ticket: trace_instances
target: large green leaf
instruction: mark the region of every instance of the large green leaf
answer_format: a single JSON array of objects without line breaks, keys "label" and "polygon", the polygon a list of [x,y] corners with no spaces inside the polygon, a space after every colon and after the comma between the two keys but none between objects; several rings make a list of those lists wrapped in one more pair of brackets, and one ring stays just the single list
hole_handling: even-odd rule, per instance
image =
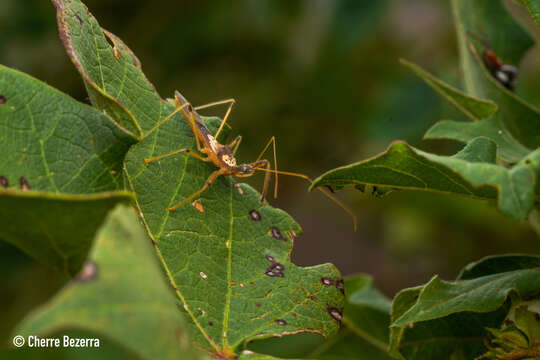
[{"label": "large green leaf", "polygon": [[78,272],[88,253],[97,230],[111,209],[120,202],[128,202],[132,200],[131,194],[124,192],[103,193],[88,195],[75,195],[55,194],[32,191],[24,192],[13,190],[0,190],[0,238],[12,244],[42,263],[56,268],[66,275],[71,276]]},{"label": "large green leaf", "polygon": [[369,185],[414,190],[430,191],[468,196],[475,198],[497,200],[499,209],[506,215],[519,220],[526,218],[534,204],[536,179],[539,171],[540,151],[534,152],[510,169],[494,164],[496,147],[492,141],[486,138],[475,138],[466,147],[454,156],[440,156],[423,152],[414,148],[403,142],[396,141],[383,153],[364,161],[332,170],[322,175],[314,181],[312,187],[328,185],[336,189],[349,185]]},{"label": "large green leaf", "polygon": [[391,359],[388,353],[390,316],[391,302],[375,288],[371,277],[367,275],[356,275],[345,280],[345,288],[347,295],[347,300],[344,311],[343,326],[338,334],[317,346],[307,357],[311,359],[346,360],[352,360]]},{"label": "large green leaf", "polygon": [[139,63],[133,64],[134,56],[115,36],[108,34],[110,40],[116,45],[117,56],[94,19],[79,0],[55,0],[61,35],[71,58],[85,79],[94,104],[110,113],[119,125],[141,140],[128,154],[125,168],[130,187],[135,191],[139,208],[148,232],[156,244],[158,254],[186,312],[193,322],[195,338],[203,347],[221,356],[232,357],[248,340],[305,331],[328,335],[337,331],[343,305],[343,296],[335,286],[324,285],[321,278],[330,278],[336,281],[340,278],[338,271],[330,264],[304,269],[296,267],[289,259],[293,238],[301,232],[299,226],[284,212],[259,203],[260,195],[246,185],[237,185],[227,179],[220,178],[202,195],[198,206],[200,210],[188,204],[171,213],[168,208],[202,187],[214,167],[183,154],[146,164],[143,159],[185,147],[193,148],[193,135],[183,118],[179,115],[170,119],[149,136],[143,136],[174,109],[173,105],[163,102],[141,72]]},{"label": "large green leaf", "polygon": [[[394,356],[406,359],[447,359],[459,352],[464,354],[466,359],[471,359],[485,351],[482,340],[487,336],[486,327],[498,328],[510,309],[510,298],[517,301],[538,295],[540,288],[540,278],[537,258],[519,255],[491,257],[469,265],[462,271],[462,275],[467,273],[471,276],[466,280],[460,280],[453,282],[445,282],[436,277],[424,286],[403,290],[393,300],[391,336],[391,351]],[[501,265],[503,269],[512,269],[511,271],[499,272],[496,265]]]},{"label": "large green leaf", "polygon": [[535,149],[540,145],[540,111],[520,98],[496,81],[482,62],[481,56],[486,47],[482,40],[487,41],[492,49],[503,62],[517,65],[526,51],[533,43],[531,38],[510,16],[499,0],[478,0],[474,1],[462,0],[452,0],[462,69],[464,74],[466,90],[470,95],[494,101],[499,107],[499,112],[495,115],[499,127],[508,129],[513,138],[528,148]]},{"label": "large green leaf", "polygon": [[78,0],[51,0],[56,8],[60,35],[69,56],[83,77],[92,103],[97,107],[106,111],[120,128],[133,137],[139,139],[169,112],[169,108],[166,103],[161,100],[155,89],[142,72],[140,62],[130,49],[118,38],[112,34],[103,30],[84,4]]},{"label": "large green leaf", "polygon": [[30,315],[14,333],[26,337],[30,335],[46,336],[55,333],[66,333],[72,329],[86,330],[96,334],[99,340],[112,340],[145,359],[193,359],[200,358],[193,351],[185,329],[186,325],[169,285],[163,277],[159,264],[153,253],[151,243],[132,209],[125,207],[118,207],[111,214],[97,235],[94,248],[88,261],[80,274],[49,302]]},{"label": "large green leaf", "polygon": [[[111,192],[123,188],[122,162],[131,141],[112,124],[110,119],[100,111],[78,102],[57,90],[27,75],[0,65],[0,150],[3,155],[0,159],[0,238],[21,250],[40,263],[31,265],[27,258],[25,267],[15,269],[18,275],[39,271],[50,276],[47,282],[53,286],[36,286],[35,281],[43,281],[40,276],[27,282],[29,286],[45,289],[44,294],[50,295],[52,289],[78,272],[91,246],[96,232],[110,209],[120,202],[132,201],[131,195],[125,191]],[[43,296],[30,293],[19,284],[19,292],[6,281],[6,295],[18,302],[21,309],[27,309],[37,301],[44,301]],[[14,319],[21,317],[20,311],[10,309],[11,315],[5,318],[4,325],[11,327]],[[32,295],[34,301],[21,301],[19,297]]]},{"label": "large green leaf", "polygon": [[169,208],[202,187],[216,167],[184,154],[179,154],[148,164],[143,159],[186,147],[194,149],[193,137],[185,121],[172,119],[152,135],[132,148],[126,157],[126,171],[129,183],[134,191],[148,231],[155,243],[168,275],[177,288],[177,294],[195,325],[196,340],[204,347],[223,356],[231,356],[249,340],[302,332],[313,332],[326,336],[338,331],[343,305],[343,296],[336,286],[325,285],[322,279],[331,279],[334,284],[340,279],[339,272],[330,264],[303,269],[290,262],[289,256],[295,236],[302,230],[285,212],[259,202],[260,194],[245,184],[235,184],[232,180],[221,177],[201,196],[196,207],[188,203],[172,212]]},{"label": "large green leaf", "polygon": [[3,179],[2,187],[19,187],[23,177],[31,189],[60,193],[89,193],[114,190],[123,188],[121,169],[123,158],[129,146],[129,141],[112,123],[109,117],[96,109],[78,102],[57,90],[27,75],[0,65],[0,149],[0,175]]}]

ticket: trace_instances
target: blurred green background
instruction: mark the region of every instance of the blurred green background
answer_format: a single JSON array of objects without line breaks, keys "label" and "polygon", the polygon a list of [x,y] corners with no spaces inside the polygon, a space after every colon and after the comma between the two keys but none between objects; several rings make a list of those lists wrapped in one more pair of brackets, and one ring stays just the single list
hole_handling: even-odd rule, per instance
[{"label": "blurred green background", "polygon": [[[232,136],[244,135],[239,154],[240,161],[252,161],[272,135],[276,136],[279,168],[315,177],[330,169],[372,156],[384,150],[391,140],[402,139],[426,151],[450,154],[460,148],[455,142],[422,141],[423,132],[440,119],[465,120],[421,81],[397,62],[400,57],[412,60],[452,84],[459,85],[460,75],[451,9],[448,0],[381,0],[375,1],[275,0],[200,1],[86,0],[86,4],[104,27],[122,38],[140,58],[145,72],[163,97],[170,97],[177,88],[195,105],[232,97],[238,101],[231,118]],[[454,278],[462,266],[485,255],[509,252],[540,252],[540,242],[528,224],[515,222],[499,214],[493,204],[440,195],[408,192],[394,193],[382,199],[371,198],[351,189],[338,194],[359,216],[359,230],[354,234],[351,220],[346,213],[319,193],[307,194],[307,184],[300,179],[281,176],[279,198],[270,202],[290,213],[304,227],[304,234],[296,240],[293,259],[299,266],[333,262],[345,274],[364,272],[372,274],[378,287],[390,298],[400,289],[426,282],[435,272],[447,279]],[[57,33],[54,8],[48,0],[0,0],[0,63],[18,69],[38,78],[84,102],[88,102],[82,81],[66,55]],[[538,107],[540,96],[540,53],[536,47],[527,54],[521,66],[517,92]],[[5,243],[0,250],[2,267],[15,262],[22,268],[29,260]],[[507,0],[510,9],[538,41],[540,34],[524,10]],[[12,285],[18,284],[44,270],[37,266],[34,271],[19,272]],[[32,289],[32,301],[40,302],[51,290]],[[260,188],[263,175],[249,182]],[[203,112],[223,116],[223,108]]]}]

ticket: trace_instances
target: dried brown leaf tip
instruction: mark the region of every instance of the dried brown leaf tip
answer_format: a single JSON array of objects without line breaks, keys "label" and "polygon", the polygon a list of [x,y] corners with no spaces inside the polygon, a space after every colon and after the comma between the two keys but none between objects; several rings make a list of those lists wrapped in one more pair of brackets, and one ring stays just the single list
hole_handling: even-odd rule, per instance
[{"label": "dried brown leaf tip", "polygon": [[8,179],[4,176],[0,176],[0,184],[3,188],[7,188],[9,185]]},{"label": "dried brown leaf tip", "polygon": [[87,261],[84,265],[80,272],[78,274],[75,279],[76,282],[82,283],[87,282],[96,278],[98,274],[98,269],[97,264],[91,261]]},{"label": "dried brown leaf tip", "polygon": [[31,188],[27,181],[25,177],[21,176],[19,179],[19,184],[20,182],[21,189],[24,193],[24,191],[29,191]]},{"label": "dried brown leaf tip", "polygon": [[7,103],[7,99],[4,95],[0,95],[0,105],[6,104]]},{"label": "dried brown leaf tip", "polygon": [[260,213],[258,211],[254,210],[250,210],[249,213],[250,216],[253,221],[261,221],[262,218]]},{"label": "dried brown leaf tip", "polygon": [[278,240],[286,241],[286,239],[282,234],[278,227],[272,226],[274,227],[271,227],[269,232],[271,236]]},{"label": "dried brown leaf tip", "polygon": [[332,318],[340,323],[342,323],[341,322],[343,318],[342,311],[334,307],[328,306],[327,309],[328,312]]}]

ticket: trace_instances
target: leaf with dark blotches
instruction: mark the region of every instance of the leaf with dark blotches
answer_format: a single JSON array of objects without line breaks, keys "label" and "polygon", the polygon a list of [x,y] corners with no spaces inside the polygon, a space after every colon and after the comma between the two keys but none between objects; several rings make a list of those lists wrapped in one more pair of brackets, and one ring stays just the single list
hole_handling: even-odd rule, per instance
[{"label": "leaf with dark blotches", "polygon": [[337,190],[346,186],[370,185],[388,187],[398,189],[428,191],[467,196],[482,199],[496,200],[499,208],[504,214],[517,220],[521,220],[527,217],[534,204],[537,179],[540,172],[540,150],[534,151],[510,169],[496,164],[496,144],[486,138],[480,137],[474,139],[458,153],[453,156],[441,156],[420,151],[403,142],[394,142],[385,152],[367,160],[328,171],[314,181],[311,188],[328,185]]},{"label": "leaf with dark blotches", "polygon": [[60,36],[68,54],[85,81],[86,87],[93,105],[105,111],[122,130],[134,138],[140,139],[162,118],[167,114],[168,107],[142,72],[140,62],[131,50],[116,36],[102,29],[97,21],[80,0],[51,0],[56,7]]},{"label": "leaf with dark blotches", "polygon": [[[452,282],[442,281],[436,276],[426,285],[401,291],[394,299],[392,309],[391,342],[390,349],[393,356],[406,359],[447,359],[456,354],[463,354],[464,358],[471,359],[485,351],[484,340],[488,334],[486,327],[498,328],[507,315],[512,301],[529,298],[536,295],[540,289],[540,279],[537,263],[531,259],[526,259],[522,256],[502,259],[487,258],[467,267],[466,269],[479,268],[478,277]],[[496,261],[507,264],[513,271],[501,272],[496,271],[491,275],[481,275],[491,273],[487,271]],[[484,270],[479,269],[485,264]]]},{"label": "leaf with dark blotches", "polygon": [[[323,285],[321,278],[340,279],[339,272],[330,264],[303,269],[292,264],[289,259],[293,239],[300,233],[300,227],[284,212],[259,202],[260,195],[247,185],[236,185],[230,179],[220,178],[193,204],[186,204],[172,213],[169,208],[201,187],[215,167],[183,153],[148,164],[142,160],[184,147],[194,148],[193,134],[182,116],[177,114],[148,136],[150,129],[174,110],[174,106],[162,101],[142,72],[140,64],[122,42],[111,34],[105,34],[83,4],[77,0],[54,0],[58,13],[60,32],[69,54],[86,81],[93,104],[107,111],[119,125],[141,141],[129,151],[125,168],[130,187],[134,190],[147,230],[156,243],[167,274],[177,289],[176,293],[192,321],[196,340],[203,347],[220,356],[234,356],[248,340],[299,332],[312,332],[326,336],[338,331],[343,305],[343,296],[335,286]],[[116,47],[108,44],[107,37]]]},{"label": "leaf with dark blotches", "polygon": [[121,205],[111,213],[96,236],[95,245],[87,262],[76,278],[69,283],[53,298],[30,315],[14,332],[25,337],[32,335],[43,337],[68,333],[72,330],[80,330],[89,331],[95,338],[116,343],[143,359],[198,359],[202,358],[194,349],[187,336],[186,321],[181,315],[176,301],[153,253],[152,245],[133,210]]},{"label": "leaf with dark blotches", "polygon": [[343,326],[338,334],[317,346],[307,357],[311,359],[346,360],[392,359],[388,353],[390,316],[391,302],[374,287],[372,278],[367,275],[356,275],[345,279],[345,288],[347,300],[344,311]]},{"label": "leaf with dark blotches", "polygon": [[327,285],[320,279],[331,278],[334,284],[341,277],[336,268],[329,264],[305,268],[296,267],[289,259],[295,237],[301,233],[300,227],[284,212],[259,201],[261,195],[246,184],[238,184],[229,178],[219,177],[194,203],[187,203],[172,212],[170,207],[186,198],[202,187],[216,167],[185,154],[179,154],[146,164],[143,160],[181,148],[195,149],[194,138],[183,118],[170,120],[148,137],[131,149],[126,159],[126,172],[129,184],[134,191],[149,234],[155,241],[167,273],[177,288],[177,294],[194,325],[195,340],[203,347],[221,356],[232,356],[250,340],[303,332],[312,332],[327,336],[336,332],[340,323],[344,299],[336,285]]}]

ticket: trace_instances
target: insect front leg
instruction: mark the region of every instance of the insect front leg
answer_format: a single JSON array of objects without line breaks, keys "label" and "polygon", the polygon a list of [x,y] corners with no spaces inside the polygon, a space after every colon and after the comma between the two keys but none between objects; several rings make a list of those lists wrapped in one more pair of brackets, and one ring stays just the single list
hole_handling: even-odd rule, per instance
[{"label": "insect front leg", "polygon": [[208,178],[202,188],[197,191],[177,204],[170,208],[168,210],[173,211],[177,209],[184,204],[189,201],[196,197],[209,188],[210,186],[219,176],[224,174],[224,171],[221,169],[214,171]]},{"label": "insect front leg", "polygon": [[182,148],[169,153],[158,156],[148,159],[144,159],[145,162],[148,163],[170,156],[183,152],[184,152],[202,161],[206,162],[211,161],[208,157],[204,158],[200,155],[195,153],[191,150],[187,148]]}]

